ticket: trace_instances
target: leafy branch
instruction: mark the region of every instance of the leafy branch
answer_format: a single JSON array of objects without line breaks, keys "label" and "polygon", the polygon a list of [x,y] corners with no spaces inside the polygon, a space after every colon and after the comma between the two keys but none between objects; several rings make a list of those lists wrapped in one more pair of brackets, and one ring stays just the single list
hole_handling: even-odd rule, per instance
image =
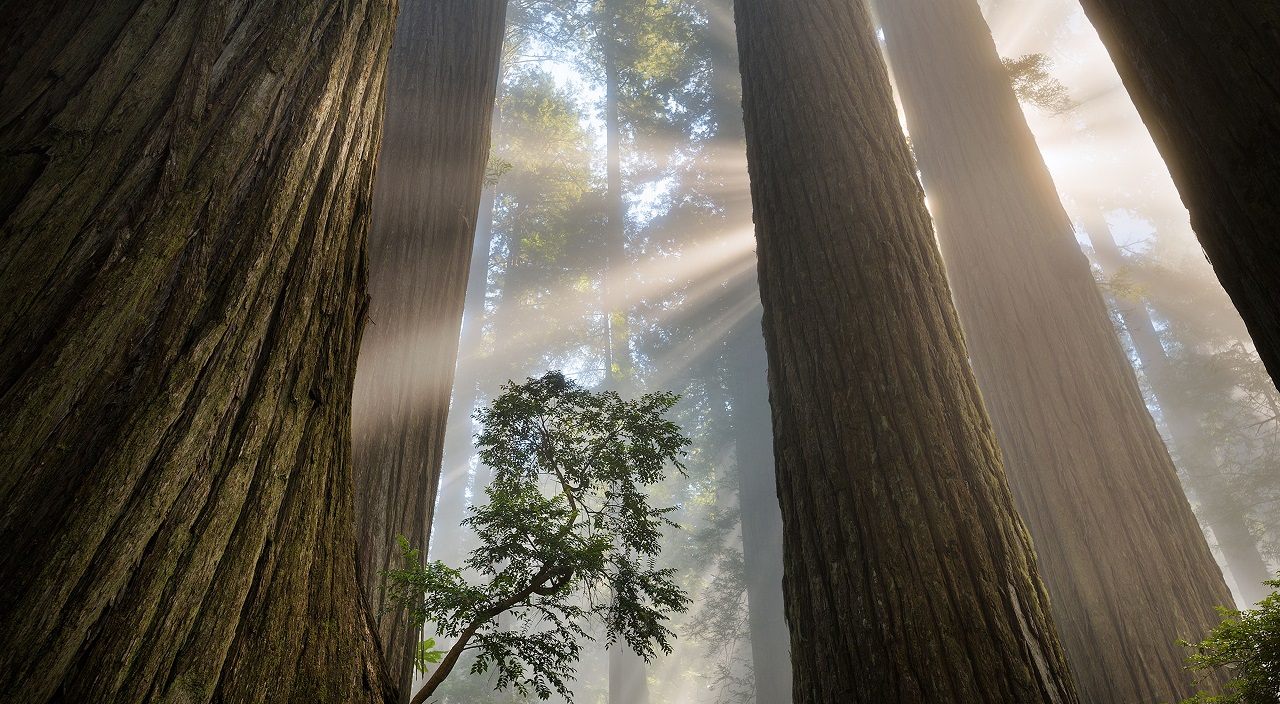
[{"label": "leafy branch", "polygon": [[[681,456],[688,441],[664,415],[678,400],[672,393],[648,394],[637,400],[623,400],[615,393],[586,391],[555,371],[521,385],[509,382],[490,407],[476,413],[482,429],[477,438],[480,459],[494,471],[486,505],[471,508],[463,524],[473,530],[479,543],[464,563],[464,570],[479,577],[482,584],[471,584],[460,571],[437,561],[421,564],[419,552],[401,538],[405,568],[385,571],[390,598],[407,606],[415,629],[432,620],[439,635],[456,639],[412,703],[422,704],[453,670],[464,651],[475,651],[474,674],[496,669],[498,690],[512,685],[522,696],[532,692],[545,700],[553,691],[568,698],[588,620],[605,624],[608,644],[621,642],[649,661],[659,650],[669,654],[674,633],[665,624],[670,613],[685,611],[691,600],[674,582],[675,570],[657,567],[662,529],[675,526],[666,516],[676,508],[649,506],[647,487],[662,480],[670,466],[682,472]],[[611,598],[600,602],[589,596],[607,590]]]}]

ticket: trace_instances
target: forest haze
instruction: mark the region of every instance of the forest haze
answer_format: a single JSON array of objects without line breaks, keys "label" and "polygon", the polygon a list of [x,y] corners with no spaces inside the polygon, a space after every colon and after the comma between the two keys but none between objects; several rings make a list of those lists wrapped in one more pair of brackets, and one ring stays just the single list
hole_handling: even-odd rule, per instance
[{"label": "forest haze", "polygon": [[[1221,673],[1196,681],[1185,660],[1229,608],[1258,603],[1280,568],[1280,258],[1271,224],[1280,195],[1280,8],[1264,0],[1205,8],[1188,0],[229,0],[4,1],[0,2],[0,634],[0,702],[449,702],[536,699],[604,704],[840,704],[847,702],[1174,702],[1224,686]],[[559,395],[652,404],[647,420],[605,420],[590,402],[562,437],[592,429],[591,451],[561,459],[524,424],[491,433],[506,390],[543,389],[523,408],[544,421]],[[665,437],[660,460],[644,459],[642,437]]]}]

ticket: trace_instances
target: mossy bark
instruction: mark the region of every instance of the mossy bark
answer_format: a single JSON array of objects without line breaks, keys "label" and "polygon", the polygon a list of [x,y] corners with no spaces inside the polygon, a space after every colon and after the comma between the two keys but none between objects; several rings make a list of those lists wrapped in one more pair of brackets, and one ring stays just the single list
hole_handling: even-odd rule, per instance
[{"label": "mossy bark", "polygon": [[894,0],[878,3],[886,43],[920,171],[937,224],[938,238],[976,373],[1002,449],[1015,501],[1033,536],[1060,635],[1083,699],[1098,703],[1181,700],[1195,691],[1178,638],[1194,640],[1219,620],[1214,608],[1233,601],[1179,483],[1174,465],[1150,415],[1085,258],[1005,72],[976,0]]},{"label": "mossy bark", "polygon": [[5,3],[0,33],[0,158],[6,162],[0,241],[0,506],[0,701],[78,701],[384,701],[394,696],[357,577],[349,438],[350,394],[365,302],[365,245],[395,4],[382,0],[240,1],[117,0],[113,2]]},{"label": "mossy bark", "polygon": [[743,81],[748,160],[756,225],[776,463],[784,529],[786,599],[794,674],[793,700],[800,703],[899,702],[1077,702],[1036,569],[1030,540],[1013,507],[991,425],[981,404],[908,147],[900,129],[875,34],[865,4],[846,0],[737,0],[735,5]]},{"label": "mossy bark", "polygon": [[1147,126],[1190,213],[1192,225],[1223,286],[1237,308],[1273,381],[1280,387],[1280,268],[1280,239],[1275,232],[1280,216],[1280,65],[1280,4],[1272,0],[1242,0],[1208,3],[1191,0],[1082,0],[1081,6],[1098,31],[1138,111]]},{"label": "mossy bark", "polygon": [[379,158],[369,243],[371,304],[369,325],[361,351],[354,400],[353,433],[359,552],[367,598],[380,615],[379,626],[390,670],[407,698],[418,634],[409,627],[406,609],[387,600],[379,571],[400,564],[397,536],[404,535],[417,549],[427,547],[439,475],[478,207],[488,152],[507,0],[404,0],[390,57],[384,147]]}]

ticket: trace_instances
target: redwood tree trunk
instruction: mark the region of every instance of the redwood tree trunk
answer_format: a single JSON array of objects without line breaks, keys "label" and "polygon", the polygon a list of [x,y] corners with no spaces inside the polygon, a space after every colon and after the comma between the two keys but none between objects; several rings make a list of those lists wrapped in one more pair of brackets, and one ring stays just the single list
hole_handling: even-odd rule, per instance
[{"label": "redwood tree trunk", "polygon": [[[474,454],[472,415],[480,399],[480,384],[483,373],[479,356],[482,350],[489,257],[493,236],[492,223],[496,199],[496,187],[487,187],[482,194],[468,280],[462,327],[459,338],[459,353],[451,403],[451,420],[447,425],[442,459],[452,463],[443,467],[436,502],[440,513],[433,518],[431,557],[452,566],[460,565],[465,557],[464,538],[469,532],[460,526],[466,515],[466,492],[472,476],[470,465]],[[475,481],[473,501],[480,504],[483,486]]]},{"label": "redwood tree trunk", "polygon": [[[626,299],[627,267],[625,243],[626,233],[621,164],[621,128],[619,102],[621,71],[619,50],[624,40],[619,30],[618,7],[621,0],[603,0],[596,18],[603,56],[606,88],[605,106],[606,157],[605,231],[604,235],[606,252],[602,291],[606,321],[605,359],[606,369],[605,386],[614,390],[633,383],[634,371],[631,358],[628,327],[629,309]],[[650,704],[645,660],[620,641],[608,648],[609,676],[609,704]]]},{"label": "redwood tree trunk", "polygon": [[[773,457],[767,379],[767,363],[762,334],[758,286],[753,267],[725,284],[730,307],[749,300],[751,311],[733,324],[725,337],[723,358],[726,388],[731,397],[735,465],[738,481],[738,495],[755,698],[756,704],[790,704],[792,685],[790,646],[782,588],[783,570],[782,522]],[[742,178],[745,167],[740,78],[731,0],[704,0],[709,23],[712,106],[716,129],[709,160],[711,182],[720,189],[714,194],[723,216],[715,223],[721,236],[751,227],[750,192]]]},{"label": "redwood tree trunk", "polygon": [[270,701],[382,702],[395,697],[357,578],[349,437],[350,395],[364,306],[365,245],[395,4],[377,0],[207,2],[116,0],[112,2],[4,3],[1,15],[0,157],[5,175],[0,220],[0,492],[0,700],[9,702]]},{"label": "redwood tree trunk", "polygon": [[1271,376],[1280,387],[1280,268],[1280,240],[1275,233],[1280,217],[1280,5],[1273,0],[1238,0],[1228,3],[1205,3],[1192,0],[1082,0],[1083,9],[1098,31],[1140,115],[1146,123],[1188,210],[1196,233],[1223,286],[1236,305]]},{"label": "redwood tree trunk", "polygon": [[976,372],[1002,448],[1013,494],[1033,536],[1058,627],[1083,699],[1092,702],[1166,701],[1189,697],[1194,690],[1180,638],[1196,639],[1219,620],[1213,607],[1233,602],[1181,488],[1172,461],[1151,418],[1090,271],[1003,68],[988,29],[975,0],[894,0],[878,4],[888,49],[918,163],[936,220],[939,240]]},{"label": "redwood tree trunk", "polygon": [[388,71],[385,147],[380,155],[369,239],[371,320],[361,352],[354,399],[353,431],[359,552],[367,598],[380,615],[379,626],[391,672],[407,697],[418,633],[411,631],[404,606],[391,604],[383,592],[380,571],[400,561],[397,536],[403,535],[417,548],[426,549],[438,485],[443,445],[479,201],[488,151],[507,0],[406,0],[399,21]]},{"label": "redwood tree trunk", "polygon": [[972,375],[910,153],[900,131],[877,41],[864,3],[845,0],[736,0],[752,198],[755,214],[777,469],[784,528],[785,581],[796,702],[1076,702],[1025,529],[1014,512],[995,440]]},{"label": "redwood tree trunk", "polygon": [[[1199,516],[1211,529],[1246,608],[1265,598],[1271,592],[1263,583],[1273,577],[1246,522],[1248,510],[1230,486],[1230,481],[1220,470],[1215,457],[1212,439],[1205,433],[1195,410],[1178,390],[1166,351],[1143,300],[1135,296],[1115,303],[1161,412],[1173,446],[1177,451],[1185,482],[1199,502]],[[1103,274],[1114,276],[1126,265],[1125,258],[1100,211],[1095,211],[1084,224]]]},{"label": "redwood tree trunk", "polygon": [[[767,369],[764,346],[760,334],[760,311],[757,306],[730,334],[727,344],[727,384],[733,400],[733,424],[746,587],[748,595],[748,615],[756,704],[790,704],[792,686],[791,660],[782,586],[783,555],[782,526],[770,433],[770,418],[766,383]],[[749,295],[759,295],[754,284]]]}]

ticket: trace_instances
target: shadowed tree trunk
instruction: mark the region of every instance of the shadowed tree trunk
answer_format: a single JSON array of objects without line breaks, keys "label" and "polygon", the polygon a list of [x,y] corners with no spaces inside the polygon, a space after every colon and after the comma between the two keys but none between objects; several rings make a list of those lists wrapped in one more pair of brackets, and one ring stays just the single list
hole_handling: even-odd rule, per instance
[{"label": "shadowed tree trunk", "polygon": [[4,176],[0,237],[0,506],[0,700],[8,702],[271,701],[384,702],[396,697],[359,584],[355,551],[349,433],[351,387],[365,301],[365,245],[395,4],[380,1],[116,2],[3,3],[1,24],[0,149]]},{"label": "shadowed tree trunk", "polygon": [[[725,343],[725,383],[732,400],[732,419],[739,503],[755,698],[757,704],[790,704],[792,684],[790,646],[782,588],[783,566],[782,523],[773,458],[767,383],[767,364],[762,335],[758,288],[754,268],[738,280],[728,281],[729,301],[736,303],[745,299],[754,302],[751,312],[732,325]],[[723,235],[751,227],[749,191],[740,179],[744,155],[741,91],[731,0],[704,0],[709,22],[713,101],[716,128],[711,157],[712,179],[720,188],[717,200],[723,210],[723,219],[718,223]]]},{"label": "shadowed tree trunk", "polygon": [[785,579],[796,702],[1076,702],[1028,537],[1012,506],[995,440],[973,378],[910,154],[898,124],[886,73],[865,5],[845,0],[736,0],[752,197],[755,214],[778,482],[784,525]]},{"label": "shadowed tree trunk", "polygon": [[[1248,511],[1229,485],[1229,481],[1221,472],[1213,455],[1213,443],[1203,430],[1194,410],[1177,390],[1169,359],[1143,299],[1135,296],[1115,302],[1159,407],[1188,485],[1200,504],[1199,515],[1212,530],[1246,608],[1265,597],[1271,591],[1262,583],[1272,577],[1245,520]],[[1115,275],[1125,266],[1125,259],[1100,211],[1085,219],[1084,225],[1104,274]]]},{"label": "shadowed tree trunk", "polygon": [[1083,9],[1098,31],[1140,115],[1146,123],[1191,216],[1192,225],[1223,286],[1237,307],[1274,382],[1280,387],[1280,270],[1280,239],[1274,234],[1280,218],[1280,5],[1273,0],[1240,0],[1229,3],[1204,3],[1191,0],[1082,0]]},{"label": "shadowed tree trunk", "polygon": [[939,240],[976,373],[1002,449],[1013,495],[1034,539],[1057,625],[1083,699],[1092,702],[1163,701],[1191,696],[1193,676],[1184,669],[1187,650],[1176,639],[1198,637],[1219,621],[1213,607],[1233,602],[1178,481],[1173,464],[1151,418],[1083,254],[1004,71],[988,29],[975,0],[896,0],[880,3],[880,17],[918,163],[936,220]]},{"label": "shadowed tree trunk", "polygon": [[385,147],[380,155],[369,242],[371,303],[370,318],[355,386],[353,425],[357,522],[365,592],[376,611],[391,607],[378,621],[390,670],[407,698],[418,634],[410,630],[405,609],[386,600],[379,571],[400,560],[396,537],[403,534],[415,548],[426,549],[437,489],[469,267],[490,136],[507,0],[404,0],[388,70]]}]

